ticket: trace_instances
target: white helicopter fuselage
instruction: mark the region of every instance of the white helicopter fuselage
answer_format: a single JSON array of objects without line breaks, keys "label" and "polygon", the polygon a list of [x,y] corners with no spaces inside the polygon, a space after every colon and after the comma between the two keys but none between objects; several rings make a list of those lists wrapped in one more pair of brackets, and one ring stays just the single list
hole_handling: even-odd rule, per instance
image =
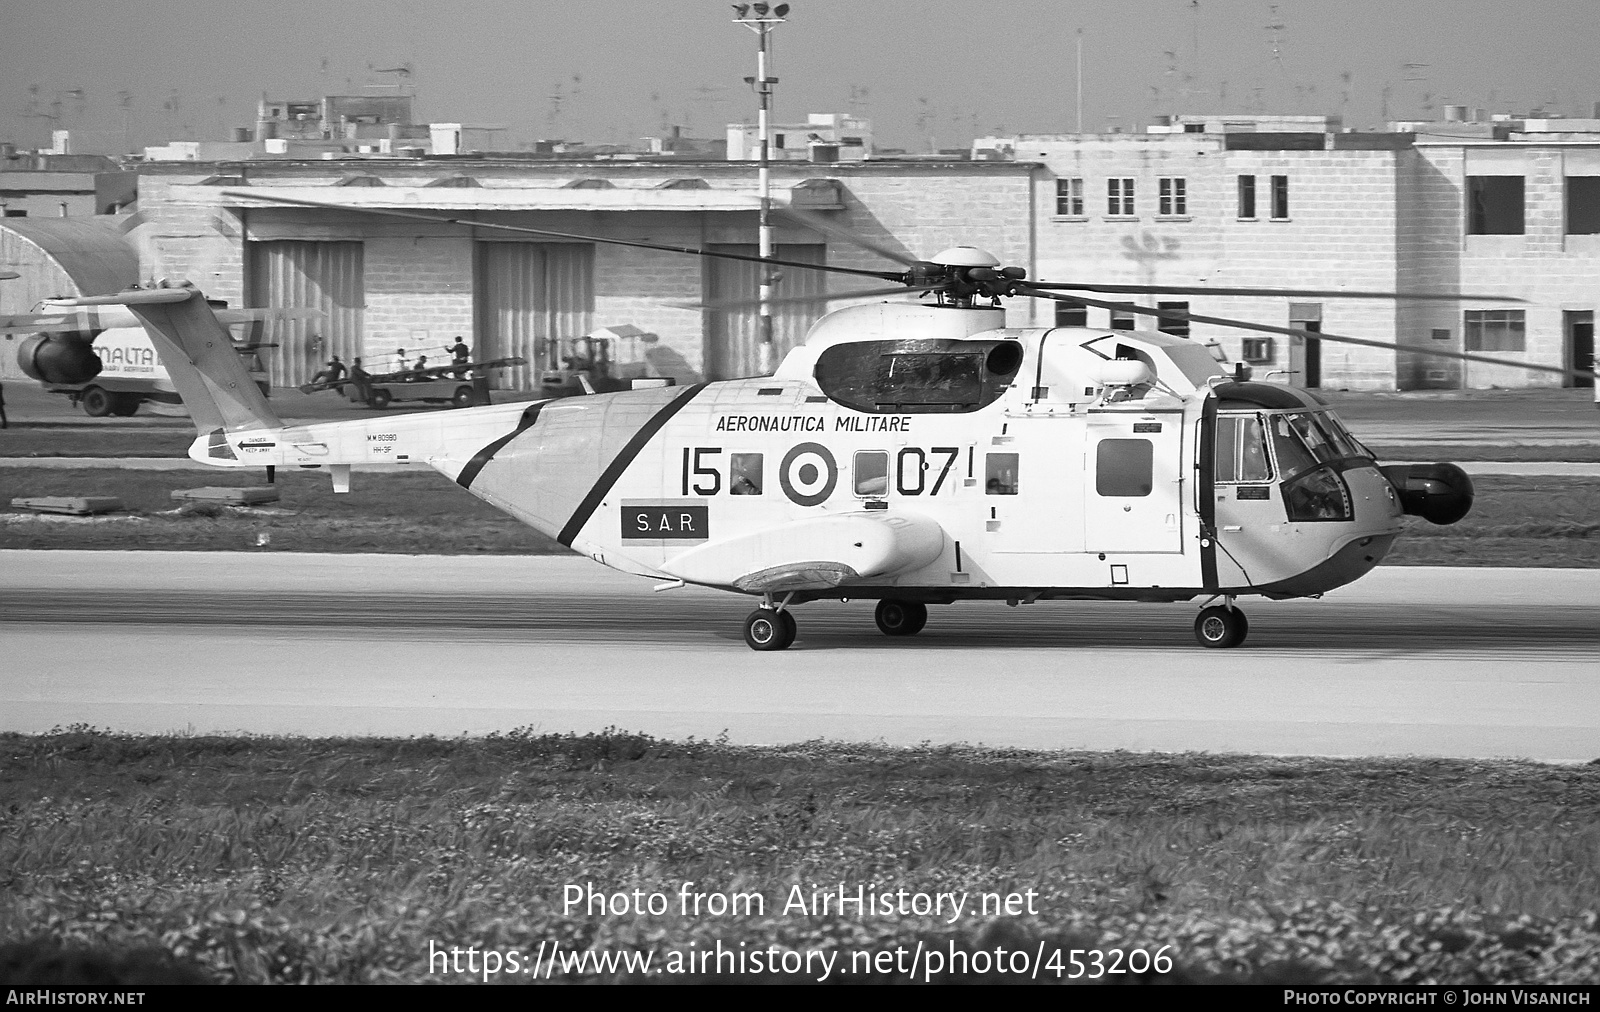
[{"label": "white helicopter fuselage", "polygon": [[1379,563],[1400,529],[1401,509],[1390,481],[1320,402],[1302,390],[1230,381],[1203,346],[1149,330],[1003,329],[1000,309],[892,303],[848,308],[825,317],[772,377],[357,421],[215,434],[197,440],[190,455],[223,466],[334,466],[337,486],[353,462],[429,463],[483,499],[600,563],[638,575],[762,595],[791,604],[821,598],[890,598],[937,604],[963,598],[1180,600],[1202,595],[1313,596],[1357,578]]}]

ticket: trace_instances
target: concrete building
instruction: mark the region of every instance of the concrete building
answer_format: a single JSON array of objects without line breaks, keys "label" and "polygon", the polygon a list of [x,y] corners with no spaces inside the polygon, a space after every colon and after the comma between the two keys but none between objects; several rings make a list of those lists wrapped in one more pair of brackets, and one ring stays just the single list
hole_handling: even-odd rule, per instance
[{"label": "concrete building", "polygon": [[[769,160],[826,162],[839,161],[860,161],[873,157],[872,129],[870,120],[845,114],[822,114],[812,113],[803,124],[768,124],[771,141]],[[760,159],[760,136],[757,124],[729,124],[727,128],[727,159],[735,161]]]},{"label": "concrete building", "polygon": [[[1145,134],[1017,136],[985,139],[985,154],[1039,164],[1034,208],[1039,275],[1043,280],[1223,287],[1267,287],[1483,294],[1521,298],[1525,303],[1238,298],[1208,295],[1131,298],[1134,303],[1398,343],[1592,369],[1594,312],[1600,300],[1600,133],[1586,121],[1503,121],[1465,132],[1448,123],[1435,133],[1333,133],[1334,120],[1275,117],[1263,124],[1248,117],[1177,117]],[[1561,385],[1560,375],[1282,336],[1256,335],[1210,325],[1166,322],[1162,329],[1189,333],[1277,380],[1352,390]],[[1132,327],[1131,313],[1060,307],[1057,320]]]},{"label": "concrete building", "polygon": [[130,207],[137,199],[137,173],[120,169],[114,161],[104,156],[86,155],[21,153],[8,145],[0,147],[0,217],[78,217],[101,214],[114,214]]},{"label": "concrete building", "polygon": [[[147,272],[193,279],[233,305],[314,307],[327,314],[319,322],[274,323],[271,374],[276,385],[305,383],[331,354],[382,367],[399,351],[437,355],[460,334],[479,360],[519,354],[531,364],[500,376],[500,385],[533,390],[573,352],[571,341],[602,327],[631,325],[658,338],[613,350],[632,372],[688,381],[756,374],[758,321],[754,305],[706,310],[701,303],[754,300],[758,265],[496,230],[363,215],[361,208],[390,208],[587,235],[756,254],[758,202],[755,175],[749,163],[589,161],[451,158],[366,161],[333,167],[326,162],[253,162],[231,165],[145,164],[141,184],[142,226],[131,233]],[[1027,219],[1036,168],[1027,164],[962,162],[814,164],[784,162],[773,166],[774,193],[884,245],[918,258],[964,242],[986,247],[1007,262],[1032,267]],[[776,255],[791,260],[885,270],[900,269],[871,253],[793,223],[779,223]],[[786,269],[777,286],[779,297],[878,288],[874,280]],[[780,305],[774,330],[780,356],[828,305]],[[349,207],[348,211],[292,208],[256,196],[292,196]],[[1017,321],[1027,323],[1033,307],[1016,299]]]},{"label": "concrete building", "polygon": [[450,145],[449,153],[479,149],[480,135],[471,131],[494,131],[494,127],[466,127],[461,124],[417,124],[412,121],[413,97],[405,94],[325,96],[319,99],[289,100],[261,97],[254,127],[236,127],[230,139],[179,140],[144,148],[147,161],[189,161],[200,162],[273,158],[288,159],[366,157],[414,157],[429,153],[437,142]]}]

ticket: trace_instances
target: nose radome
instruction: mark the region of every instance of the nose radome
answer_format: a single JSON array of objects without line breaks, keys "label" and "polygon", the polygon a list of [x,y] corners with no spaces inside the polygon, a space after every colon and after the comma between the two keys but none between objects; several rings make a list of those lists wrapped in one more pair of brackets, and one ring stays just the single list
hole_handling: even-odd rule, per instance
[{"label": "nose radome", "polygon": [[1437,525],[1454,524],[1469,514],[1474,498],[1474,489],[1470,478],[1463,469],[1451,462],[1384,466],[1381,470],[1399,494],[1402,507],[1407,515],[1419,516]]}]

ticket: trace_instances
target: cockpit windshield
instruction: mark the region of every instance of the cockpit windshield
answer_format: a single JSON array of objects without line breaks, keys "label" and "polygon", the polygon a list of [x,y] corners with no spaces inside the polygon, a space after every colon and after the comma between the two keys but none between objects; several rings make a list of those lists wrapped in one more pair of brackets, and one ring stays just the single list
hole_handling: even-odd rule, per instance
[{"label": "cockpit windshield", "polygon": [[1274,451],[1285,480],[1318,464],[1334,462],[1349,457],[1372,457],[1371,453],[1351,435],[1335,417],[1325,412],[1301,412],[1270,416],[1269,422]]}]

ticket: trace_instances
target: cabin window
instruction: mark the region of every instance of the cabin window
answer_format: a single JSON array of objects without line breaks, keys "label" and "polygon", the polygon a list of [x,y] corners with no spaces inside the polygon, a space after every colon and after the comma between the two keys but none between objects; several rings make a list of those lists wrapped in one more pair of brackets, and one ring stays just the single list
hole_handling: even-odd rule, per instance
[{"label": "cabin window", "polygon": [[1018,495],[1019,453],[988,453],[986,457],[986,494],[995,495]]},{"label": "cabin window", "polygon": [[731,453],[730,458],[730,495],[761,495],[763,487],[763,453]]},{"label": "cabin window", "polygon": [[884,451],[857,451],[854,456],[854,473],[855,495],[865,497],[876,497],[886,495],[888,490],[888,454]]},{"label": "cabin window", "polygon": [[926,340],[852,342],[829,347],[820,354],[814,374],[821,389],[834,401],[857,410],[876,413],[953,413],[974,411],[994,402],[1008,388],[1022,361],[1022,346],[1014,341],[979,342],[940,339]]},{"label": "cabin window", "polygon": [[1103,439],[1097,445],[1096,474],[1096,492],[1102,496],[1127,497],[1141,497],[1150,495],[1153,488],[1153,443],[1145,439]]},{"label": "cabin window", "polygon": [[1263,482],[1271,479],[1271,470],[1266,442],[1265,428],[1259,416],[1235,416],[1219,415],[1217,421],[1215,481],[1221,483],[1244,482]]}]

